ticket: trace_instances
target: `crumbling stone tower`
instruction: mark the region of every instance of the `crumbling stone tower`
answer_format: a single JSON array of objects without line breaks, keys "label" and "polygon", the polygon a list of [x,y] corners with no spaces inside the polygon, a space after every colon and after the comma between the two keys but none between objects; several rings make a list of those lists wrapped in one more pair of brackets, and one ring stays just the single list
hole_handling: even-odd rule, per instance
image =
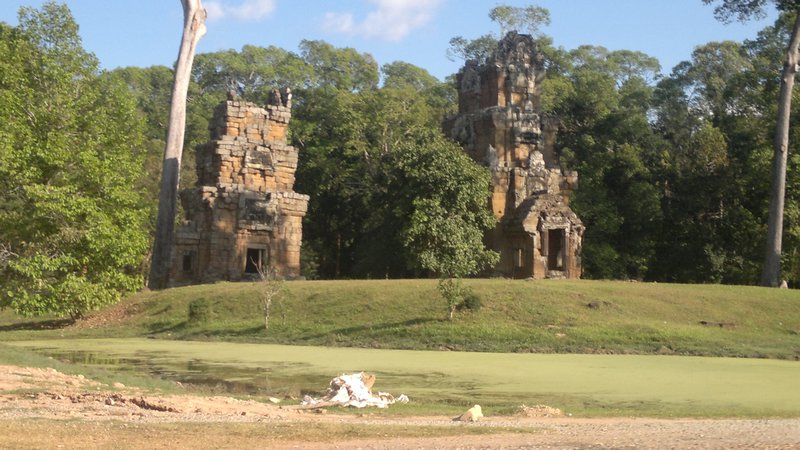
[{"label": "crumbling stone tower", "polygon": [[502,39],[491,57],[484,62],[468,61],[457,75],[459,113],[444,122],[445,132],[458,142],[474,160],[488,167],[491,172],[492,184],[489,205],[499,224],[486,235],[487,245],[501,254],[496,273],[513,278],[579,278],[581,274],[580,248],[584,228],[581,221],[569,206],[570,195],[577,186],[577,172],[562,170],[553,148],[558,121],[542,117],[540,101],[540,89],[544,74],[543,58],[531,36],[511,32]]},{"label": "crumbling stone tower", "polygon": [[239,280],[257,277],[259,269],[274,268],[279,275],[289,278],[299,277],[302,234],[302,219],[306,213],[309,196],[293,192],[298,156],[297,149],[287,144],[287,132],[291,114],[291,92],[286,89],[272,92],[270,104],[263,108],[252,103],[238,100],[233,94],[216,108],[210,125],[211,141],[197,147],[197,187],[181,192],[181,199],[186,217],[184,224],[177,229],[170,278],[172,285],[225,280]]}]

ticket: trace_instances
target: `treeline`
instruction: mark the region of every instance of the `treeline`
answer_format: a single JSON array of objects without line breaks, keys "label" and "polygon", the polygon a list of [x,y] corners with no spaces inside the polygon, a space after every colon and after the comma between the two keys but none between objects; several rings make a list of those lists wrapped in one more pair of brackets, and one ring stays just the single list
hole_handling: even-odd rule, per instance
[{"label": "treeline", "polygon": [[[586,225],[582,255],[586,278],[756,284],[764,252],[771,158],[780,72],[792,17],[784,15],[750,42],[713,42],[700,46],[666,76],[656,59],[641,53],[584,46],[571,50],[556,47],[547,36],[538,37],[548,67],[543,100],[544,112],[561,120],[556,147],[564,167],[579,171],[580,183],[572,205]],[[259,46],[196,55],[190,89],[182,186],[194,184],[194,147],[208,140],[208,119],[233,84],[247,100],[265,104],[273,87],[289,86],[293,91],[292,143],[301,150],[295,190],[312,196],[304,225],[303,274],[313,278],[370,278],[426,276],[444,271],[440,263],[465,264],[459,273],[470,272],[493,258],[480,247],[480,231],[488,225],[484,208],[489,176],[440,133],[442,118],[455,112],[456,96],[452,79],[440,81],[423,69],[400,61],[379,66],[370,55],[319,41],[301,41],[298,52]],[[49,2],[40,9],[22,8],[19,27],[0,24],[0,266],[0,305],[31,313],[52,310],[72,315],[118,299],[119,292],[141,287],[146,271],[168,115],[172,70],[162,66],[101,71],[96,58],[82,49],[74,20],[66,7]],[[784,245],[784,279],[800,280],[800,209],[797,174],[797,132],[793,132],[788,175]],[[474,57],[491,47],[491,35],[475,41],[456,41]]]}]

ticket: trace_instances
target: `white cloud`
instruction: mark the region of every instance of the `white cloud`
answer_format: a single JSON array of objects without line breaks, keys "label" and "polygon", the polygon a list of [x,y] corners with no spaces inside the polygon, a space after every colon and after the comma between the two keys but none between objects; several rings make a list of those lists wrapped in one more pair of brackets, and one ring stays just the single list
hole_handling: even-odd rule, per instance
[{"label": "white cloud", "polygon": [[257,21],[271,14],[275,8],[275,0],[246,0],[235,6],[230,5],[217,1],[209,1],[204,6],[208,14],[208,21],[214,21],[229,18],[240,21]]},{"label": "white cloud", "polygon": [[363,21],[357,23],[352,13],[326,13],[323,19],[323,27],[326,31],[360,35],[371,38],[379,38],[391,41],[399,41],[408,35],[411,31],[424,25],[430,21],[442,0],[367,0],[371,3],[376,5],[377,9],[367,14]]},{"label": "white cloud", "polygon": [[348,34],[355,33],[356,27],[353,15],[349,13],[339,13],[329,12],[324,15],[323,24],[324,29],[328,31]]}]

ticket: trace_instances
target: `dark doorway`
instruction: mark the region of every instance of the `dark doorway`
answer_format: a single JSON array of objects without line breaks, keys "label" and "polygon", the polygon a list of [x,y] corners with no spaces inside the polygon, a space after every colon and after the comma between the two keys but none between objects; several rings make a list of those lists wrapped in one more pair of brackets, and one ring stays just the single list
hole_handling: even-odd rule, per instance
[{"label": "dark doorway", "polygon": [[184,252],[182,260],[182,270],[184,274],[192,274],[194,270],[194,252],[190,251],[186,251],[188,252]]},{"label": "dark doorway", "polygon": [[563,271],[564,269],[564,244],[565,242],[563,229],[552,229],[547,231],[548,235],[548,262],[547,266],[548,270]]},{"label": "dark doorway", "polygon": [[266,251],[265,249],[261,249],[247,248],[246,258],[245,273],[250,274],[258,274],[265,269],[266,263],[267,265]]}]

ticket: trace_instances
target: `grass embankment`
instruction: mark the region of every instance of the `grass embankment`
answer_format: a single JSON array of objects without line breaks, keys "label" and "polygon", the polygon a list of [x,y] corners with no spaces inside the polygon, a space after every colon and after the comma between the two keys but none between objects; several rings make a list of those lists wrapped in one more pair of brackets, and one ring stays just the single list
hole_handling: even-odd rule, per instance
[{"label": "grass embankment", "polygon": [[22,323],[7,313],[0,314],[0,330],[5,340],[57,337],[128,337],[145,336],[157,338],[404,349],[436,349],[502,352],[662,354],[800,359],[800,291],[737,286],[693,285],[591,281],[548,281],[468,280],[464,282],[482,299],[480,310],[459,312],[453,321],[447,321],[444,301],[439,297],[435,280],[366,280],[362,281],[309,281],[285,283],[286,291],[273,304],[269,330],[265,330],[259,300],[260,283],[222,283],[140,293],[82,323],[64,328],[32,331],[37,322]]}]

